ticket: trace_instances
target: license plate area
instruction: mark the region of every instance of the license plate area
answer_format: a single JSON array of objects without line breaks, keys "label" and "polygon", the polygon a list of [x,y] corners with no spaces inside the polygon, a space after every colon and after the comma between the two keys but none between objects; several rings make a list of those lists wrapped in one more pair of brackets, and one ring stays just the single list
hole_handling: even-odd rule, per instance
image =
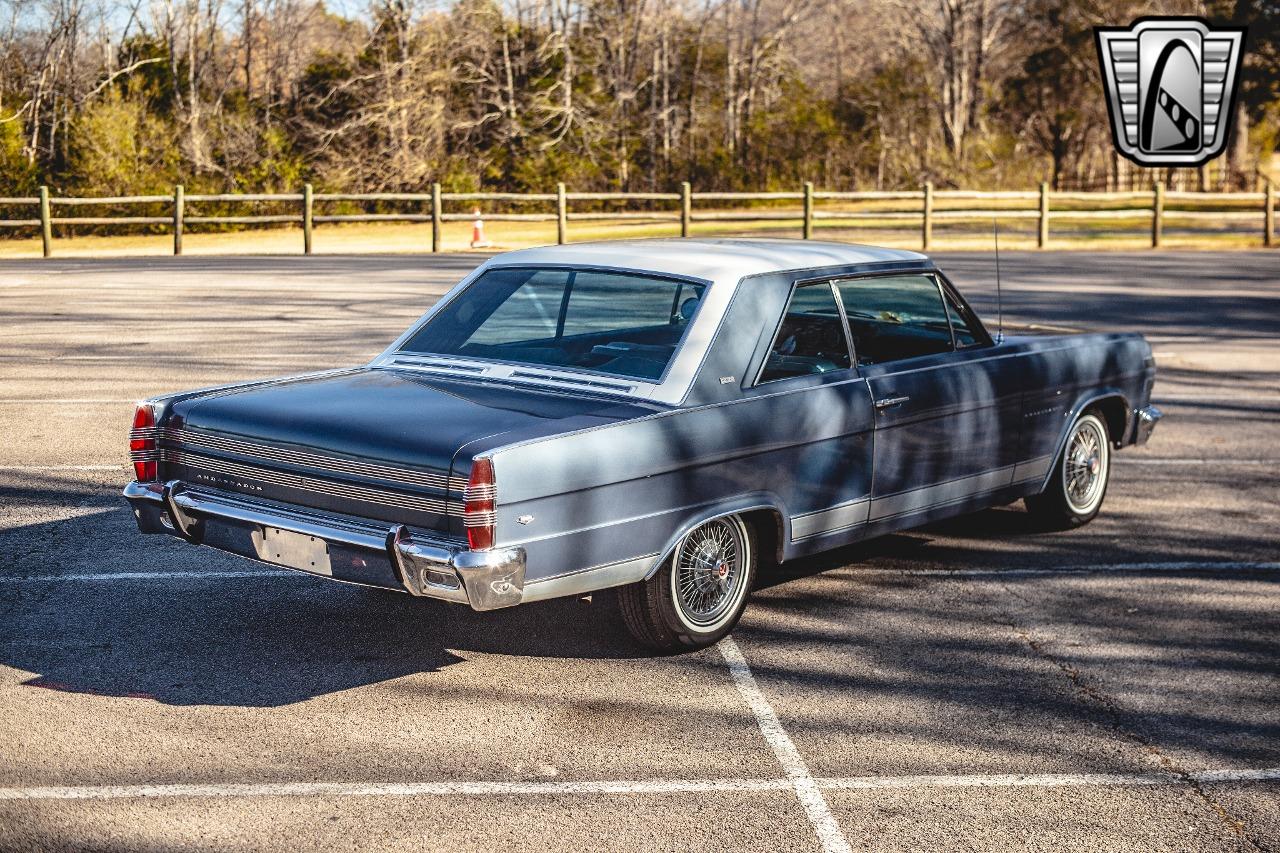
[{"label": "license plate area", "polygon": [[259,559],[272,563],[316,574],[332,577],[332,568],[328,544],[321,538],[268,526],[263,526],[252,531],[251,537]]}]

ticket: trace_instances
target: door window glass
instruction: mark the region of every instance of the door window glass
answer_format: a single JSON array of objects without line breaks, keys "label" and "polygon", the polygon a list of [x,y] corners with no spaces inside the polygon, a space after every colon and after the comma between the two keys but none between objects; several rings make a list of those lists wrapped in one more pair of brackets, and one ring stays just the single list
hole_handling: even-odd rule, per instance
[{"label": "door window glass", "polygon": [[825,373],[851,367],[848,344],[839,308],[830,284],[825,282],[796,288],[787,307],[784,318],[766,360],[760,381],[767,382],[796,376]]},{"label": "door window glass", "polygon": [[859,364],[877,364],[950,351],[952,347],[951,327],[938,285],[933,277],[925,275],[897,275],[843,280],[836,283],[847,316],[856,354]]}]

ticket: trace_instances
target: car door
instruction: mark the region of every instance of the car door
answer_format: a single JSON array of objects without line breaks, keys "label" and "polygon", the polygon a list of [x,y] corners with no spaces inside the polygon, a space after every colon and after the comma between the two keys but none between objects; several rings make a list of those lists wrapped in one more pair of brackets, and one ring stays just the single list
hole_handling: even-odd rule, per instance
[{"label": "car door", "polygon": [[967,503],[1010,483],[1018,449],[1021,401],[1012,359],[1005,359],[966,304],[932,272],[855,277],[834,282],[850,327],[858,369],[867,382],[875,406],[872,498],[869,521],[908,524],[914,514]]},{"label": "car door", "polygon": [[837,298],[829,280],[796,283],[748,394],[759,399],[752,409],[759,427],[775,431],[780,449],[758,455],[752,464],[766,480],[770,488],[784,496],[790,519],[791,539],[805,547],[823,548],[856,538],[865,527],[870,501],[873,416],[868,388],[854,370],[851,349]]}]

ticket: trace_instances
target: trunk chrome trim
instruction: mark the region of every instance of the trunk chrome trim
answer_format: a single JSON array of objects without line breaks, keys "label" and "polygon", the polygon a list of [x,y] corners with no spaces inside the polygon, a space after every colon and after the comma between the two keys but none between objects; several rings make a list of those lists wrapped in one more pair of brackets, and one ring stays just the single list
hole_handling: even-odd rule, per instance
[{"label": "trunk chrome trim", "polygon": [[345,458],[319,453],[285,448],[237,438],[232,438],[184,429],[165,428],[159,431],[158,437],[162,447],[172,445],[176,450],[211,451],[230,453],[269,463],[274,462],[319,469],[325,471],[404,483],[421,487],[460,492],[467,484],[466,478],[450,477],[445,472],[394,467],[375,462]]},{"label": "trunk chrome trim", "polygon": [[[436,497],[320,479],[314,477],[234,462],[220,458],[170,449],[161,449],[160,461],[214,474],[243,478],[267,484],[399,508],[406,508],[445,515],[458,515],[463,511],[464,503]],[[214,481],[207,485],[220,486],[220,482]]]}]

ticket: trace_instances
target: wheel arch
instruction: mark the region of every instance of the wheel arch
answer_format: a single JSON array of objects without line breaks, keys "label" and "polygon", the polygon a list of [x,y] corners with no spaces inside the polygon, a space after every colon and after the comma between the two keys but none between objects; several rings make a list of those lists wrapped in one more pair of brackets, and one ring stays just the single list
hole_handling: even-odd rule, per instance
[{"label": "wheel arch", "polygon": [[710,521],[732,515],[740,515],[756,535],[756,546],[759,556],[769,558],[774,562],[781,562],[782,544],[789,539],[789,517],[781,508],[781,503],[776,496],[766,493],[757,493],[738,497],[704,508],[684,518],[644,576],[645,581],[650,579],[671,556],[675,549],[688,533]]},{"label": "wheel arch", "polygon": [[1108,388],[1083,396],[1070,411],[1058,438],[1049,471],[1045,475],[1040,488],[1041,493],[1047,488],[1072,428],[1081,415],[1090,410],[1097,410],[1108,429],[1110,442],[1114,447],[1118,447],[1123,443],[1128,427],[1130,409],[1128,399],[1121,390],[1113,388]]}]

